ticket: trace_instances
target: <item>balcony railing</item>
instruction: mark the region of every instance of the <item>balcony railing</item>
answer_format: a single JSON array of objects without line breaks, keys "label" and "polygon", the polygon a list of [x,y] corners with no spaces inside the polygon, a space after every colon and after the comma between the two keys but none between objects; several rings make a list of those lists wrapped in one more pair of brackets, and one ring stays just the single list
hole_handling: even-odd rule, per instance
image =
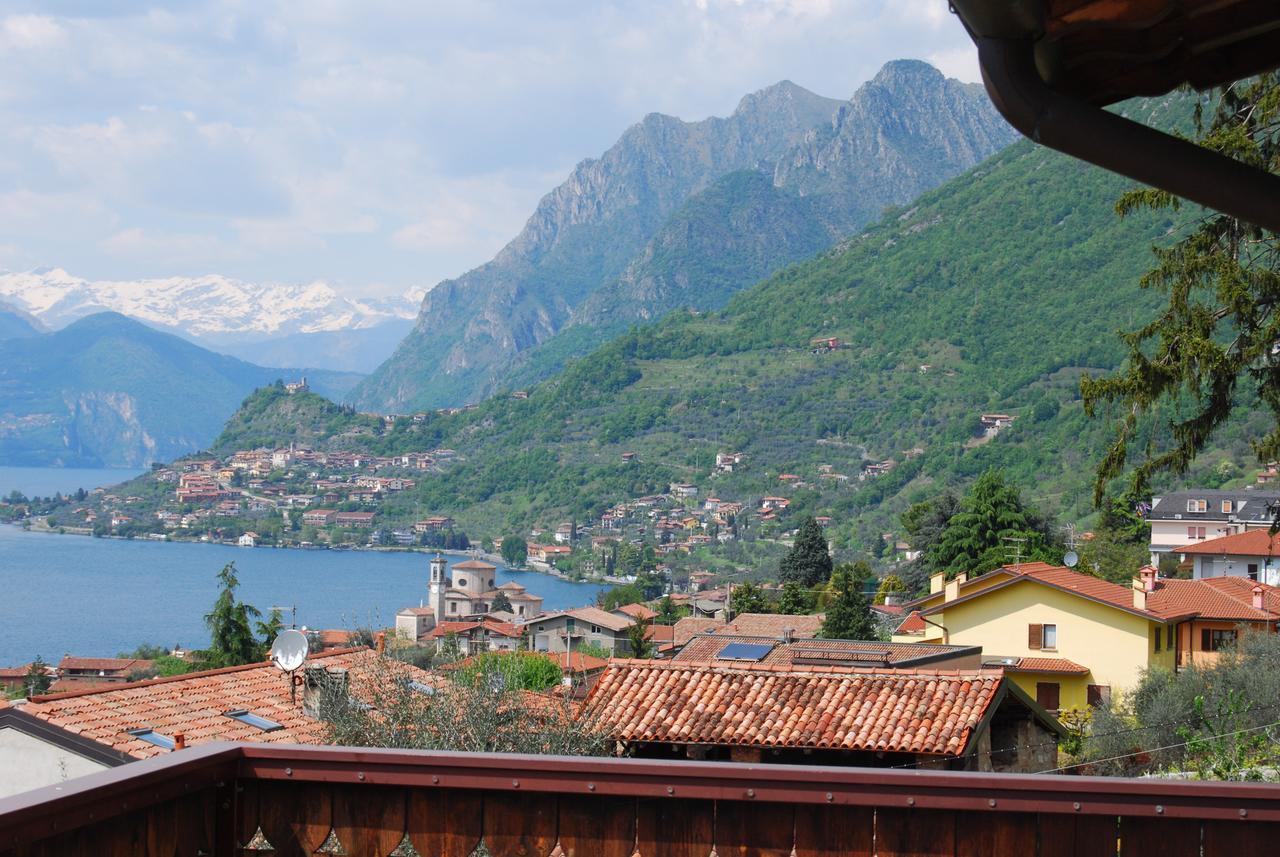
[{"label": "balcony railing", "polygon": [[1280,839],[1280,787],[1274,785],[679,762],[437,753],[216,743],[129,765],[0,801],[0,857],[58,857],[81,854],[174,857],[245,854],[458,857],[819,857],[989,855],[1175,855],[1225,857],[1270,853]]}]

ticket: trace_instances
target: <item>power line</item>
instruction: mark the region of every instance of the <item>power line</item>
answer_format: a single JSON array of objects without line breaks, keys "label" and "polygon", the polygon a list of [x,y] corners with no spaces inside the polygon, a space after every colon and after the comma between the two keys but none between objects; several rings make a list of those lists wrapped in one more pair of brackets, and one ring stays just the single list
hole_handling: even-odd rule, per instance
[{"label": "power line", "polygon": [[1280,726],[1280,720],[1272,723],[1204,737],[1199,737],[1186,741],[1147,750],[1141,750],[1097,760],[1093,760],[1041,771],[1036,773],[1055,773],[1093,764],[1098,764],[1162,751],[1186,746],[1195,741],[1217,739],[1259,731]]}]

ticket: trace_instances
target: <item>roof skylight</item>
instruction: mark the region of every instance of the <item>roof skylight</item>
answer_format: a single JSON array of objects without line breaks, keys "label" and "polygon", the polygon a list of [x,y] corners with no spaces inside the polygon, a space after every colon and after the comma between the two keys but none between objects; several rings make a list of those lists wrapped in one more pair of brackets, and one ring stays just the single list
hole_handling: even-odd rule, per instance
[{"label": "roof skylight", "polygon": [[127,730],[127,733],[147,742],[164,749],[171,750],[175,750],[175,743],[172,737],[156,732],[150,728],[140,728],[138,729]]},{"label": "roof skylight", "polygon": [[224,712],[224,716],[266,732],[276,731],[284,728],[282,724],[253,713],[245,709],[237,709]]}]

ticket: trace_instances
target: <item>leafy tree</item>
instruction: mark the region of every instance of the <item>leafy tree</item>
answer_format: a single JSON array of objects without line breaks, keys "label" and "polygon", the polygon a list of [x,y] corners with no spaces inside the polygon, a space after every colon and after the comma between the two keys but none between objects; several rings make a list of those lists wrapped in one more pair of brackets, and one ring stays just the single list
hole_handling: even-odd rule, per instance
[{"label": "leafy tree", "polygon": [[614,652],[600,644],[592,642],[581,643],[574,651],[585,656],[607,659],[613,657]]},{"label": "leafy tree", "polygon": [[809,589],[820,585],[831,577],[833,564],[827,545],[825,533],[814,517],[810,516],[803,521],[798,531],[792,548],[781,561],[779,567],[779,579],[784,582],[794,582]]},{"label": "leafy tree", "polygon": [[29,666],[23,681],[23,689],[30,697],[47,692],[52,682],[48,672],[50,665],[38,654]]},{"label": "leafy tree", "polygon": [[814,600],[810,592],[797,582],[791,581],[783,585],[780,598],[777,604],[777,612],[781,614],[796,615],[804,615],[812,612]]},{"label": "leafy tree", "polygon": [[873,640],[878,638],[879,633],[866,598],[851,573],[842,570],[832,581],[837,593],[836,598],[827,608],[818,636],[827,639],[850,639]]},{"label": "leafy tree", "polygon": [[501,555],[507,564],[513,566],[522,566],[527,560],[528,555],[527,542],[523,536],[507,536],[502,539]]},{"label": "leafy tree", "polygon": [[644,659],[655,657],[656,652],[656,645],[646,637],[648,625],[645,621],[637,619],[627,630],[627,638],[630,645],[632,657]]},{"label": "leafy tree", "polygon": [[[993,469],[985,472],[973,485],[960,503],[958,512],[952,517],[929,551],[929,565],[932,570],[945,571],[949,578],[959,572],[983,573],[1011,562],[1011,547],[1018,545],[1023,560],[1058,561],[1062,556],[1055,552],[1048,536],[1048,526],[1033,509],[1024,506],[1018,490],[1006,482],[1001,474]],[[1022,543],[1008,541],[1022,538]]]},{"label": "leafy tree", "polygon": [[886,596],[890,594],[900,594],[906,592],[906,584],[896,575],[890,573],[881,582],[877,590],[874,600],[875,605],[884,605],[886,602]]},{"label": "leafy tree", "polygon": [[118,652],[117,657],[121,659],[130,659],[155,660],[168,655],[170,651],[163,646],[142,642],[134,650]]},{"label": "leafy tree", "polygon": [[602,593],[600,597],[599,605],[603,610],[612,611],[620,607],[632,604],[640,603],[646,600],[644,591],[639,585],[634,583],[614,587],[607,591]]},{"label": "leafy tree", "polygon": [[760,586],[749,582],[736,585],[732,588],[729,605],[731,612],[735,615],[746,613],[765,613],[770,612],[768,603]]},{"label": "leafy tree", "polygon": [[665,596],[659,600],[655,608],[658,614],[657,620],[664,624],[672,624],[687,614],[687,610],[679,607],[676,604],[669,596]]},{"label": "leafy tree", "polygon": [[271,608],[266,620],[257,622],[255,628],[264,645],[269,648],[284,627],[282,614],[280,608]]},{"label": "leafy tree", "polygon": [[541,692],[557,685],[562,677],[561,669],[552,658],[540,653],[524,652],[485,652],[468,659],[465,665],[452,672],[454,679],[465,684],[489,684],[490,676],[501,676],[505,688],[513,690],[526,690]]},{"label": "leafy tree", "polygon": [[[1094,487],[1095,502],[1101,502],[1109,482],[1124,471],[1134,443],[1142,444],[1141,459],[1131,474],[1130,487],[1145,492],[1148,480],[1159,471],[1181,476],[1231,414],[1243,381],[1269,413],[1268,425],[1252,443],[1260,461],[1280,459],[1280,378],[1274,346],[1280,337],[1280,236],[1225,214],[1209,213],[1197,221],[1190,234],[1170,246],[1154,248],[1155,265],[1140,281],[1141,288],[1161,290],[1169,298],[1157,318],[1121,336],[1129,355],[1119,371],[1103,378],[1084,377],[1080,386],[1088,416],[1113,405],[1121,414],[1110,449],[1098,465]],[[1225,87],[1207,129],[1198,108],[1196,118],[1198,141],[1202,146],[1267,171],[1280,169],[1280,137],[1274,132],[1280,119],[1280,76],[1273,72]],[[1121,218],[1145,209],[1177,211],[1182,201],[1166,191],[1144,188],[1124,194],[1115,205]],[[1143,442],[1144,420],[1153,416],[1167,418],[1170,439],[1165,448]]]},{"label": "leafy tree", "polygon": [[492,600],[490,611],[499,611],[514,612],[511,602],[505,591],[499,591],[497,596]]},{"label": "leafy tree", "polygon": [[223,667],[250,663],[263,659],[263,644],[253,634],[251,619],[259,617],[261,612],[250,605],[236,600],[235,591],[239,584],[235,571],[235,562],[230,562],[218,574],[222,589],[210,613],[205,615],[204,620],[211,633],[211,644],[204,654],[205,665],[212,667]]}]

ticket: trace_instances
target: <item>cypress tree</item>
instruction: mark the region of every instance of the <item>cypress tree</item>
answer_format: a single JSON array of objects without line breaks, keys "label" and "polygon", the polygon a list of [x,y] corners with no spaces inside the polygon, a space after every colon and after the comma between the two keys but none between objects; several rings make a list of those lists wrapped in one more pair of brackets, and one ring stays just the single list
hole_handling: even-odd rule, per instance
[{"label": "cypress tree", "polygon": [[251,619],[261,615],[257,609],[235,599],[235,591],[239,584],[235,571],[235,564],[231,562],[224,566],[217,576],[223,587],[210,613],[205,615],[204,620],[211,633],[211,642],[204,659],[208,666],[215,667],[242,665],[260,660],[263,656],[262,647],[252,630]]},{"label": "cypress tree", "polygon": [[828,606],[818,637],[826,639],[875,640],[880,635],[868,604],[859,584],[848,571],[840,569],[831,583],[837,594],[835,600]]},{"label": "cypress tree", "polygon": [[782,559],[779,566],[779,578],[784,583],[794,582],[807,589],[819,586],[832,576],[833,563],[827,547],[827,542],[822,528],[814,517],[810,516],[802,522],[791,550]]}]

